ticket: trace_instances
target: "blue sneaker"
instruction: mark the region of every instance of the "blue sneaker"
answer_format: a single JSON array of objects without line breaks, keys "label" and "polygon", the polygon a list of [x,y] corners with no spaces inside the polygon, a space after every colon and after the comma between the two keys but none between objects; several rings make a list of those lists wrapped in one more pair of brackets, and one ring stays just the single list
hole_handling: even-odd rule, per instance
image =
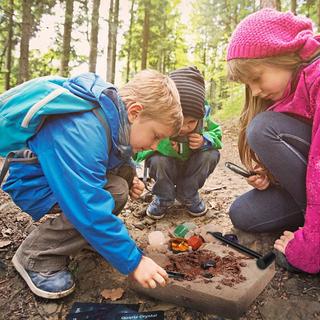
[{"label": "blue sneaker", "polygon": [[207,207],[205,203],[201,198],[199,203],[193,203],[189,205],[186,205],[186,208],[189,214],[194,217],[199,217],[205,215],[205,214],[207,211]]},{"label": "blue sneaker", "polygon": [[26,270],[20,263],[15,254],[12,260],[12,262],[15,268],[27,284],[32,292],[36,295],[43,298],[52,299],[56,299],[64,297],[68,295],[73,292],[75,288],[75,284],[72,276],[70,272],[66,270],[59,271],[54,273],[47,274],[36,272]]},{"label": "blue sneaker", "polygon": [[174,204],[161,205],[159,199],[157,198],[155,198],[149,205],[146,210],[146,215],[153,219],[158,220],[164,217],[166,213],[166,211]]}]

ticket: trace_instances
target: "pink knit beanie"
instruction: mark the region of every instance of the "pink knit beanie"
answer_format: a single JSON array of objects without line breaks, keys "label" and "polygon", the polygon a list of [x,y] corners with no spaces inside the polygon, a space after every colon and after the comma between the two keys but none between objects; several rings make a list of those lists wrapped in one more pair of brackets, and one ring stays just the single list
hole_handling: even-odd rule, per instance
[{"label": "pink knit beanie", "polygon": [[239,58],[262,58],[296,52],[303,60],[307,60],[316,50],[320,48],[319,37],[314,37],[312,29],[312,22],[309,18],[298,17],[289,12],[284,13],[268,8],[251,14],[239,23],[232,35],[227,51],[227,60]]}]

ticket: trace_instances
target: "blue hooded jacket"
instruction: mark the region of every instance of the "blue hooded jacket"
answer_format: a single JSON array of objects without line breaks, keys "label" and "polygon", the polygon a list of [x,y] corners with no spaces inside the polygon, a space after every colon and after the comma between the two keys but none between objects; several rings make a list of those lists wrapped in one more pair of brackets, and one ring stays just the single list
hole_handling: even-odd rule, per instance
[{"label": "blue hooded jacket", "polygon": [[100,104],[111,129],[112,141],[111,153],[108,155],[108,141],[104,127],[92,112],[75,113],[66,115],[49,117],[41,129],[29,142],[30,149],[37,155],[39,162],[29,164],[14,162],[10,165],[10,174],[2,189],[9,194],[15,203],[24,211],[28,213],[36,220],[47,214],[54,204],[58,203],[66,217],[90,244],[109,262],[122,273],[128,274],[135,270],[141,260],[142,252],[130,236],[122,220],[112,214],[114,203],[113,197],[104,187],[107,182],[106,175],[108,171],[121,165],[124,161],[128,161],[128,157],[121,156],[118,145],[119,137],[120,123],[125,123],[127,115],[121,102],[117,107],[110,97],[102,92],[106,89],[106,84],[93,73],[88,73],[72,78],[65,83],[66,88],[89,101]]}]

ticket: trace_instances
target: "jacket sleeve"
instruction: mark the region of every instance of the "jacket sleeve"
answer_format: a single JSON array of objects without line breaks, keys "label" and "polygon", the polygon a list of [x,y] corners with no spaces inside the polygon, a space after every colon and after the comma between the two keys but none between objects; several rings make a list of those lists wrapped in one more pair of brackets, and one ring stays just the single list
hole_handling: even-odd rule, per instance
[{"label": "jacket sleeve", "polygon": [[111,264],[122,273],[129,274],[138,266],[142,254],[129,234],[122,220],[111,213],[114,207],[114,200],[110,193],[103,188],[106,183],[106,172],[108,167],[107,140],[103,127],[90,111],[79,115],[70,115],[49,120],[29,144],[31,149],[36,153],[47,181],[61,208],[67,218],[89,243]]},{"label": "jacket sleeve", "polygon": [[310,105],[314,114],[312,130],[312,140],[310,148],[307,169],[306,185],[307,197],[307,203],[304,227],[294,233],[294,239],[288,243],[285,253],[289,262],[294,266],[308,273],[316,273],[320,272],[320,82],[318,79],[312,86],[309,91],[310,99]]},{"label": "jacket sleeve", "polygon": [[137,163],[139,163],[143,161],[147,158],[155,153],[153,150],[144,150],[146,151],[142,151],[137,153],[133,156],[133,160]]},{"label": "jacket sleeve", "polygon": [[204,119],[204,129],[202,134],[203,136],[210,145],[211,146],[215,149],[221,149],[222,147],[222,131],[220,125],[219,125],[211,119],[210,115]]}]

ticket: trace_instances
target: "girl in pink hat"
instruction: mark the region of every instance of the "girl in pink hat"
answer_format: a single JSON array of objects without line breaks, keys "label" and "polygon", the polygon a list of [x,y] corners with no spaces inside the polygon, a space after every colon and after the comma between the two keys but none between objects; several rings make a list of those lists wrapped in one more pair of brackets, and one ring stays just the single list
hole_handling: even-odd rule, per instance
[{"label": "girl in pink hat", "polygon": [[285,255],[289,266],[310,273],[318,273],[320,269],[320,58],[320,37],[313,34],[311,20],[295,16],[291,12],[283,13],[270,9],[263,9],[246,17],[236,28],[229,43],[227,54],[229,79],[244,83],[246,91],[245,101],[240,120],[239,151],[242,162],[254,174],[246,180],[255,188],[235,200],[230,209],[230,217],[235,227],[248,232],[265,232],[284,231],[283,235],[275,242],[274,247]]}]

